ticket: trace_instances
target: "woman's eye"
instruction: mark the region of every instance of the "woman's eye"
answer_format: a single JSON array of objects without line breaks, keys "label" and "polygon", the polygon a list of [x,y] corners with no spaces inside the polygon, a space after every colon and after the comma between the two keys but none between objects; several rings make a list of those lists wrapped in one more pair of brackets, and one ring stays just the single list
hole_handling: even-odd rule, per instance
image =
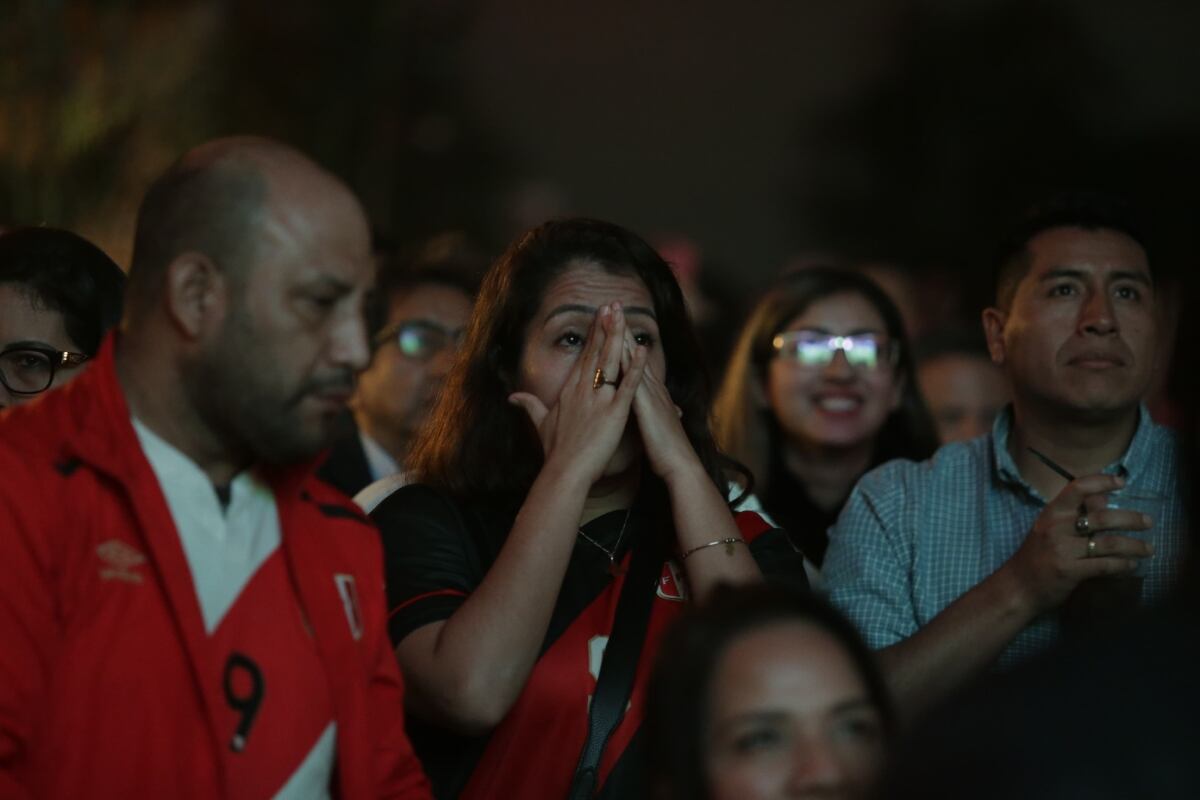
[{"label": "woman's eye", "polygon": [[779,730],[764,728],[744,732],[733,739],[733,747],[736,753],[750,753],[775,747],[782,743],[784,737]]},{"label": "woman's eye", "polygon": [[584,338],[576,332],[569,331],[562,334],[558,339],[558,343],[564,346],[573,348],[580,346],[584,343]]},{"label": "woman's eye", "polygon": [[857,715],[836,720],[833,730],[833,735],[838,739],[844,741],[874,741],[880,738],[881,732],[880,724],[874,716]]},{"label": "woman's eye", "polygon": [[654,345],[655,339],[650,333],[638,333],[633,336],[634,340],[639,346],[650,347]]},{"label": "woman's eye", "polygon": [[327,311],[333,308],[339,298],[335,296],[323,295],[308,295],[307,300],[310,305],[321,311]]}]

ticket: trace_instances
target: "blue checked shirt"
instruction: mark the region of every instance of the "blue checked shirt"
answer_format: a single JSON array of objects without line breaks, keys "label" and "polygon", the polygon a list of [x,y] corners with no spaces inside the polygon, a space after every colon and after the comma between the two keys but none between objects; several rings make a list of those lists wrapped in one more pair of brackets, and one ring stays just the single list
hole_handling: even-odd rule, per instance
[{"label": "blue checked shirt", "polygon": [[[822,576],[833,603],[851,618],[871,647],[882,648],[906,639],[967,591],[993,573],[1015,553],[1047,502],[1020,476],[1007,448],[1012,411],[1000,412],[989,435],[942,447],[930,460],[920,463],[897,459],[866,474],[853,491],[831,534]],[[1164,497],[1148,536],[1156,551],[1145,566],[1144,598],[1152,603],[1164,595],[1184,556],[1185,525],[1175,434],[1154,423],[1142,407],[1136,432],[1124,456],[1103,471],[1125,477],[1124,492]],[[1052,612],[1039,617],[1015,638],[999,659],[999,666],[1011,666],[1045,649],[1059,638],[1057,616]]]}]

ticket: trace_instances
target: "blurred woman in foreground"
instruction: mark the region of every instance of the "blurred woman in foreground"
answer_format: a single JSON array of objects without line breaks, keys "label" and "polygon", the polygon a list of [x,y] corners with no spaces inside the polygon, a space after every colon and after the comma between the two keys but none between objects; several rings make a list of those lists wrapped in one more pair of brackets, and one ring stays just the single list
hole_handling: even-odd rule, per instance
[{"label": "blurred woman in foreground", "polygon": [[664,637],[648,694],[647,733],[654,800],[771,800],[787,798],[857,798],[865,796],[880,769],[893,728],[891,705],[871,654],[849,622],[816,596],[776,587],[761,585],[719,589],[699,608],[689,610]]}]

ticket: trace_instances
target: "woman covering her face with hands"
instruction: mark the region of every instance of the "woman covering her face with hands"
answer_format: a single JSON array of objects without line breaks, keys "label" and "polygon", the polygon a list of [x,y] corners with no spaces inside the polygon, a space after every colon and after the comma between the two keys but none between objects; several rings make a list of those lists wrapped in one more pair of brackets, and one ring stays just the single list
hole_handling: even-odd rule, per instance
[{"label": "woman covering her face with hands", "polygon": [[[564,797],[572,783],[588,729],[589,709],[622,591],[653,593],[640,651],[629,665],[634,678],[628,704],[599,761],[600,797],[637,797],[643,792],[635,745],[645,681],[658,633],[688,600],[706,596],[717,583],[760,581],[758,560],[803,582],[803,572],[786,539],[750,513],[734,518],[722,496],[726,478],[708,426],[707,382],[679,288],[664,261],[637,235],[602,221],[572,219],[548,222],[519,239],[487,274],[460,356],[407,464],[417,483],[390,496],[372,514],[384,534],[393,643],[407,682],[410,731],[439,797]],[[650,558],[657,581],[642,585],[624,580],[633,557]]]}]

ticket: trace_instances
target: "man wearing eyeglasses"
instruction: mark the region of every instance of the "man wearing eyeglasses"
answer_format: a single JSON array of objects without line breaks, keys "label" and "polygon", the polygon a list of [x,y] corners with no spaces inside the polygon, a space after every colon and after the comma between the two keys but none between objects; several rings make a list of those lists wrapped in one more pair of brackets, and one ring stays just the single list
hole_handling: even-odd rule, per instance
[{"label": "man wearing eyeglasses", "polygon": [[387,258],[382,264],[370,315],[374,336],[370,366],[359,375],[351,405],[357,430],[335,444],[317,475],[352,498],[367,485],[400,473],[413,434],[424,420],[449,369],[470,314],[484,259],[459,237],[449,233],[429,241],[413,259]]},{"label": "man wearing eyeglasses", "polygon": [[996,304],[982,313],[991,358],[1007,372],[1013,403],[999,414],[989,435],[943,447],[925,463],[893,461],[864,476],[831,533],[824,574],[833,602],[851,617],[879,656],[902,711],[911,716],[929,708],[966,682],[990,668],[1012,666],[1040,653],[1063,636],[1109,630],[1141,605],[1158,603],[1169,591],[1183,556],[1185,522],[1175,436],[1152,421],[1142,402],[1151,385],[1159,356],[1156,285],[1141,233],[1121,203],[1096,196],[1065,195],[1037,210],[1008,244],[996,272]]},{"label": "man wearing eyeglasses", "polygon": [[312,475],[315,457],[343,429],[354,375],[370,357],[363,307],[374,280],[368,223],[357,199],[341,181],[292,148],[269,140],[239,137],[206,143],[185,154],[150,186],[140,208],[120,333],[107,336],[86,372],[69,386],[0,416],[0,797],[128,797],[429,798],[429,787],[403,728],[403,685],[387,635],[379,533],[354,506]]},{"label": "man wearing eyeglasses", "polygon": [[68,231],[49,228],[18,228],[0,234],[0,409],[30,400],[53,387],[64,385],[80,373],[80,367],[97,352],[104,333],[120,319],[125,276],[118,266],[93,244]]}]

